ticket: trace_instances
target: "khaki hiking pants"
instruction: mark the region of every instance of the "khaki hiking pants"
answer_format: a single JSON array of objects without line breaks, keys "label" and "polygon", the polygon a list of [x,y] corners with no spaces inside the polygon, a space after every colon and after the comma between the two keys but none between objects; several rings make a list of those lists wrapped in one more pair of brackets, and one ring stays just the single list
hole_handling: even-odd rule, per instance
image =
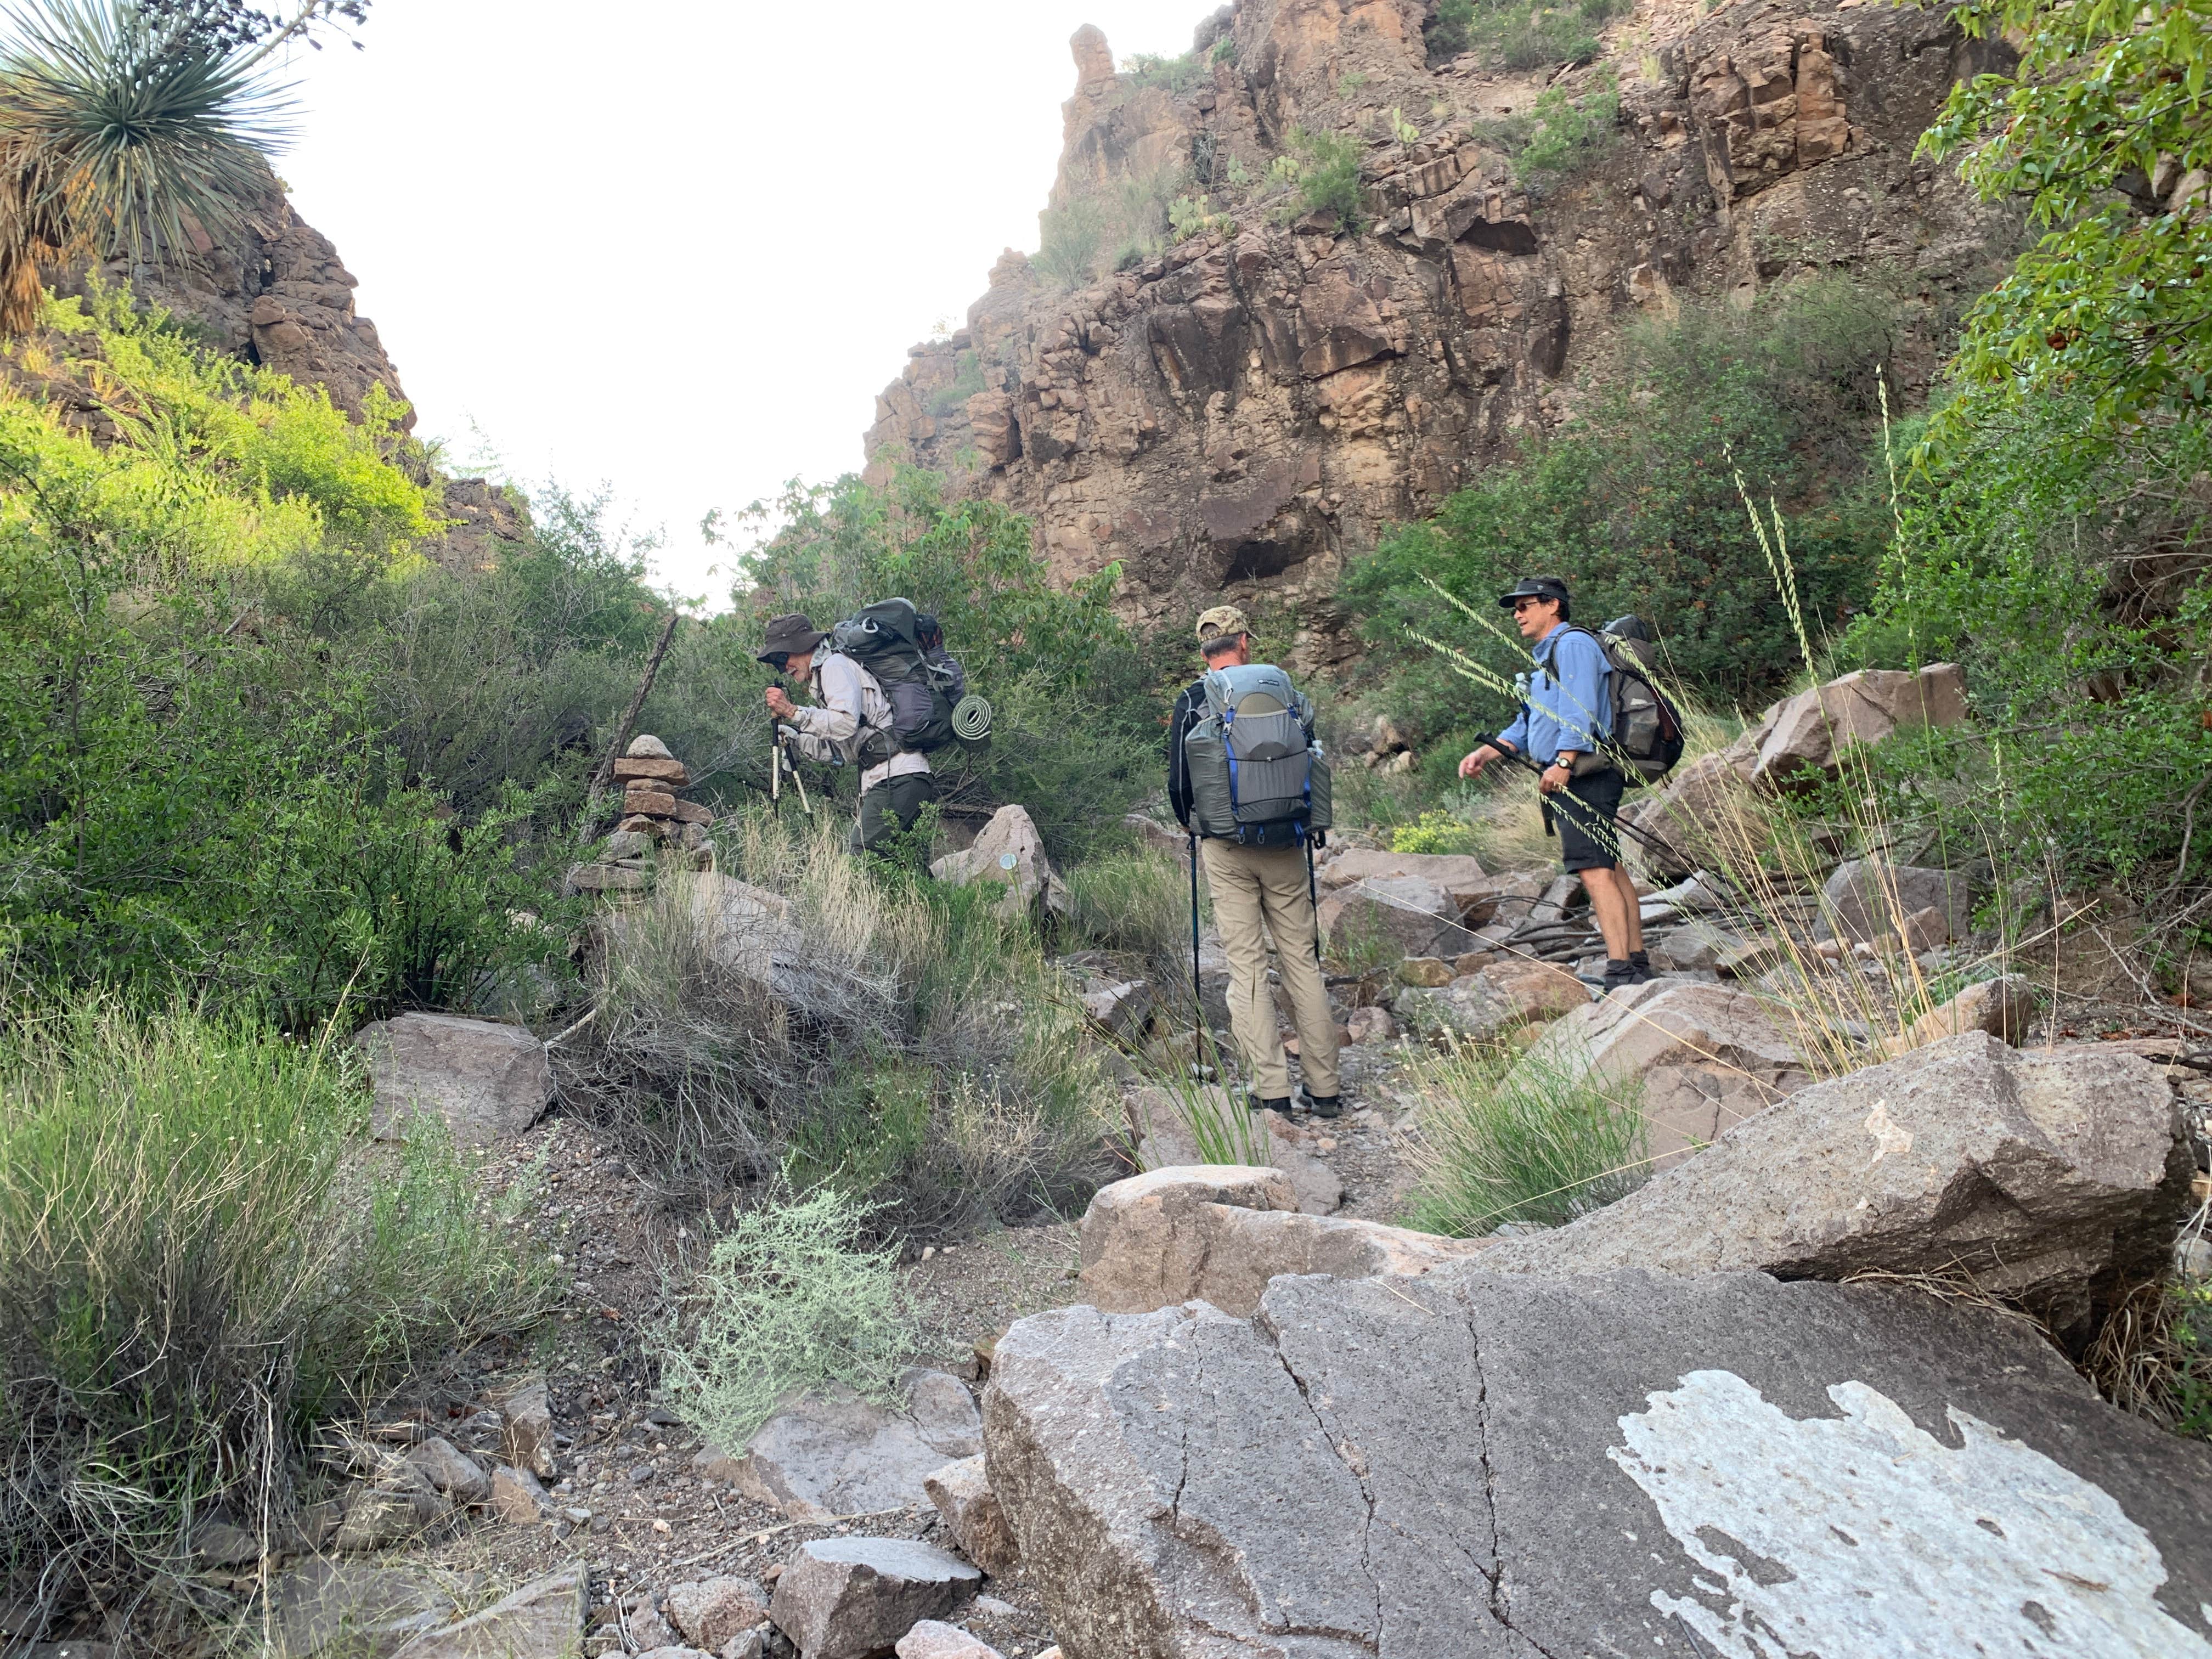
[{"label": "khaki hiking pants", "polygon": [[1244,1059],[1253,1093],[1262,1099],[1287,1097],[1291,1093],[1287,1063],[1279,1030],[1275,1003],[1267,981],[1268,935],[1273,937],[1277,969],[1291,1003],[1304,1084],[1310,1094],[1326,1097],[1340,1093],[1340,1078],[1334,1018],[1316,952],[1316,925],[1304,854],[1296,848],[1255,849],[1209,838],[1199,843],[1231,978],[1228,994],[1233,1034]]}]

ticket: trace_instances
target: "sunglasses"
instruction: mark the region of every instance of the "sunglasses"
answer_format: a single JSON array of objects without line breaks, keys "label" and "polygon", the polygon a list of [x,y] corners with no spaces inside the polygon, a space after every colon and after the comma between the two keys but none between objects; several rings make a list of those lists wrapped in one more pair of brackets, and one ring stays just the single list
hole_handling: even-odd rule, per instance
[{"label": "sunglasses", "polygon": [[1517,615],[1522,611],[1533,608],[1538,605],[1553,602],[1547,599],[1537,598],[1522,598],[1515,600],[1512,606],[1513,612]]}]

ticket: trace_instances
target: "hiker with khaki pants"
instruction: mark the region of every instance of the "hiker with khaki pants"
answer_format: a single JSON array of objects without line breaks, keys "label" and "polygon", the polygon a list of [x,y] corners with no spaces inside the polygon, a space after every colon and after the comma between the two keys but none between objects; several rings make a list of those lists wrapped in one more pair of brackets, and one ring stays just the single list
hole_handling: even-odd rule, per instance
[{"label": "hiker with khaki pants", "polygon": [[[1196,845],[1230,971],[1229,1003],[1233,1035],[1245,1063],[1253,1107],[1288,1114],[1294,1109],[1289,1070],[1268,978],[1270,938],[1277,973],[1291,1004],[1307,1107],[1319,1116],[1335,1117],[1342,1111],[1334,1020],[1321,968],[1307,850],[1313,791],[1304,763],[1310,741],[1311,706],[1275,668],[1241,678],[1232,671],[1252,668],[1251,635],[1242,611],[1225,605],[1204,612],[1196,630],[1209,674],[1180,695],[1170,723],[1170,803]],[[1224,725],[1244,735],[1257,730],[1271,741],[1247,751],[1240,772],[1218,758]],[[1248,823],[1232,825],[1222,816],[1223,802],[1236,805],[1241,781]],[[1271,787],[1286,791],[1303,791],[1254,806],[1254,799]],[[1217,750],[1206,748],[1210,729]]]}]

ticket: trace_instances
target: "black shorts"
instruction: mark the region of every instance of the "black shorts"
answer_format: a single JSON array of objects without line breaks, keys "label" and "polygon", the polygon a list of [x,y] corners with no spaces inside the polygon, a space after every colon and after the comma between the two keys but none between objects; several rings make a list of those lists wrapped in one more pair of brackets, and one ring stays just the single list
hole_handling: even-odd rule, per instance
[{"label": "black shorts", "polygon": [[1595,868],[1615,868],[1620,864],[1620,841],[1616,819],[1626,782],[1620,770],[1610,769],[1572,780],[1565,789],[1548,797],[1560,842],[1564,868],[1571,873]]}]

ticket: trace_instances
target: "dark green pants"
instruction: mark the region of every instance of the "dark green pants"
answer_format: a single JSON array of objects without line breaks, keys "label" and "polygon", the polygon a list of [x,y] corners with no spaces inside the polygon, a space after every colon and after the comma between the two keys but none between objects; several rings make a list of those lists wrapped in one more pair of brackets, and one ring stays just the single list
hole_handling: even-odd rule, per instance
[{"label": "dark green pants", "polygon": [[849,838],[848,847],[854,854],[874,851],[888,836],[912,829],[923,806],[936,799],[935,778],[927,773],[895,776],[867,790],[860,798],[858,819]]}]

